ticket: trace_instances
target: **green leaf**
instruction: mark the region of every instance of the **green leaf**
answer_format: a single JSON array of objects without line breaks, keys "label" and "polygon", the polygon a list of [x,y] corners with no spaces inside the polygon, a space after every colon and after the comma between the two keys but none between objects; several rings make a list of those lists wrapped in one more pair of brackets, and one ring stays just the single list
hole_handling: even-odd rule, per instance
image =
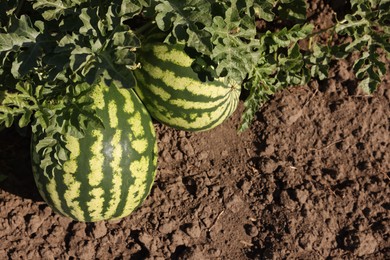
[{"label": "green leaf", "polygon": [[135,53],[126,48],[118,48],[115,52],[116,62],[117,64],[124,65],[129,65],[133,64],[136,59],[136,57]]},{"label": "green leaf", "polygon": [[39,150],[46,149],[49,147],[50,147],[54,146],[57,142],[58,141],[54,138],[52,137],[48,137],[46,138],[41,140],[35,147],[35,149],[39,151]]},{"label": "green leaf", "polygon": [[296,24],[291,29],[284,28],[279,31],[273,33],[269,31],[262,35],[261,38],[262,43],[269,48],[269,52],[277,52],[281,48],[285,48],[298,41],[306,38],[312,33],[314,26],[311,24],[306,24],[302,25]]},{"label": "green leaf", "polygon": [[175,38],[178,41],[186,41],[187,45],[194,48],[200,53],[209,54],[211,50],[210,37],[209,33],[202,28],[209,26],[212,22],[210,1],[204,0],[169,0],[167,1],[157,0],[157,4],[155,8],[157,14],[155,19],[158,26],[161,30],[166,31],[171,30],[170,36]]},{"label": "green leaf", "polygon": [[120,17],[124,17],[127,19],[131,18],[138,14],[145,8],[150,6],[150,1],[140,0],[123,0],[121,4],[120,10],[118,14]]},{"label": "green leaf", "polygon": [[373,93],[376,89],[379,83],[375,80],[373,78],[367,77],[365,79],[361,80],[358,84],[358,85],[365,93],[369,94]]},{"label": "green leaf", "polygon": [[280,4],[278,7],[278,16],[283,20],[290,20],[300,22],[302,22],[306,20],[306,9],[307,9],[305,0],[280,0]]},{"label": "green leaf", "polygon": [[370,23],[367,19],[360,17],[354,16],[356,15],[347,14],[344,20],[336,25],[335,30],[336,33],[344,35],[356,36],[368,33],[370,29]]},{"label": "green leaf", "polygon": [[19,83],[16,88],[16,92],[0,91],[0,101],[1,99],[0,108],[0,125],[6,125],[4,126],[9,127],[14,123],[15,119],[19,121],[19,126],[22,127],[26,126],[30,123],[32,114],[39,109],[38,103],[37,99],[33,95],[33,90],[31,85],[27,83]]},{"label": "green leaf", "polygon": [[65,15],[67,10],[72,7],[73,7],[77,4],[79,4],[82,2],[87,2],[85,1],[74,1],[66,0],[68,1],[56,0],[38,0],[33,4],[33,8],[38,10],[39,9],[44,9],[42,15],[44,19],[49,21],[54,19],[58,20],[61,16]]},{"label": "green leaf", "polygon": [[19,53],[13,63],[12,70],[11,68],[12,75],[16,78],[21,78],[23,77],[30,72],[37,66],[39,57],[40,57],[42,52],[41,49],[41,45],[46,41],[44,40],[39,42],[38,42],[27,47],[23,52]]},{"label": "green leaf", "polygon": [[372,40],[371,36],[368,34],[366,34],[361,37],[357,37],[350,43],[346,46],[345,51],[350,52],[354,50],[362,50],[364,46],[367,46]]},{"label": "green leaf", "polygon": [[255,117],[255,115],[259,110],[260,107],[268,100],[270,95],[275,93],[277,89],[272,78],[270,78],[266,75],[262,74],[256,74],[252,81],[245,84],[245,87],[251,91],[248,97],[244,102],[245,108],[244,112],[243,112],[241,124],[239,130],[241,132],[249,128],[252,121]]},{"label": "green leaf", "polygon": [[390,25],[389,27],[390,19],[390,0],[385,0],[387,1],[381,1],[381,2],[378,7],[379,12],[378,17],[378,22],[387,32],[388,35],[389,33]]},{"label": "green leaf", "polygon": [[34,44],[39,33],[33,26],[28,16],[22,15],[19,19],[15,17],[11,17],[11,23],[6,33],[0,33],[0,51],[12,51],[17,50],[21,47],[27,46],[30,44]]},{"label": "green leaf", "polygon": [[9,177],[7,175],[1,174],[0,175],[0,182],[6,181],[5,180]]},{"label": "green leaf", "polygon": [[92,36],[97,37],[99,29],[98,28],[100,18],[98,14],[98,11],[95,7],[94,9],[90,8],[83,8],[80,13],[79,17],[83,24],[83,25],[79,30],[80,34],[88,36]]},{"label": "green leaf", "polygon": [[329,66],[329,62],[331,58],[331,48],[328,47],[330,46],[324,45],[326,46],[321,46],[316,43],[314,43],[313,48],[313,52],[311,52],[305,53],[304,57],[305,63],[309,66],[310,72],[310,76],[314,78],[314,77],[318,77],[321,80],[328,78]]},{"label": "green leaf", "polygon": [[269,22],[273,21],[275,18],[275,14],[273,11],[273,9],[276,3],[276,0],[256,0],[254,4],[254,9],[255,13],[258,18],[263,19]]},{"label": "green leaf", "polygon": [[385,51],[389,54],[390,54],[390,32],[388,33],[378,33],[374,32],[371,36],[374,43],[376,44]]},{"label": "green leaf", "polygon": [[[10,53],[16,53],[11,56],[14,58],[11,62],[9,73],[16,79],[22,78],[30,73],[36,73],[36,69],[39,61],[43,53],[52,49],[54,42],[48,35],[40,33],[33,25],[29,17],[23,15],[19,19],[15,18],[11,19],[11,23],[7,34],[0,34],[0,51],[4,52],[6,56],[10,57]],[[2,64],[5,68],[8,65]],[[45,28],[42,26],[40,30]]]},{"label": "green leaf", "polygon": [[9,24],[9,18],[13,16],[14,13],[18,6],[18,1],[14,0],[10,0],[12,1],[0,1],[0,32],[2,29],[2,27],[4,27]]},{"label": "green leaf", "polygon": [[238,7],[232,3],[232,6],[226,10],[225,17],[217,16],[213,18],[213,24],[207,28],[211,35],[211,40],[215,47],[212,51],[211,57],[218,65],[216,71],[219,76],[228,76],[228,78],[237,82],[242,82],[248,74],[252,72],[261,54],[259,50],[259,41],[255,39],[256,33],[256,29],[253,18],[245,15],[241,18]]},{"label": "green leaf", "polygon": [[371,49],[372,50],[363,52],[361,57],[354,62],[353,69],[355,72],[357,78],[360,79],[359,85],[365,92],[370,94],[374,92],[379,85],[381,81],[381,77],[386,73],[386,67],[384,63],[379,60],[379,55],[375,51]]}]

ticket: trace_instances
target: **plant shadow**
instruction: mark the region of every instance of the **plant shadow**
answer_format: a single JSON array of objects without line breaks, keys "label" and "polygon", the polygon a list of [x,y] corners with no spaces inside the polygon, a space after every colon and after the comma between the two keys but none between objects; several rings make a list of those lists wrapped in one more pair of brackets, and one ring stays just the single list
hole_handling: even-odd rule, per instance
[{"label": "plant shadow", "polygon": [[4,180],[0,181],[0,189],[7,192],[26,199],[30,199],[37,202],[39,201],[43,201],[36,186],[31,169],[30,148],[30,136],[31,134],[25,131],[22,133],[21,131],[14,128],[11,128],[0,131],[0,175]]}]

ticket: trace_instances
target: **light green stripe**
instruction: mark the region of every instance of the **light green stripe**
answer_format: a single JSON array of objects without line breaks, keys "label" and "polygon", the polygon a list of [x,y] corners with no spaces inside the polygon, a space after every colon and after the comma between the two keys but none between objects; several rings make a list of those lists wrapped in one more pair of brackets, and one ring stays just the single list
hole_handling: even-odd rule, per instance
[{"label": "light green stripe", "polygon": [[64,163],[63,169],[65,173],[72,173],[72,174],[76,173],[78,166],[77,159],[80,154],[80,150],[79,141],[78,139],[72,136],[68,135],[67,138],[67,142],[65,146],[68,150],[70,154],[70,158]]},{"label": "light green stripe", "polygon": [[[64,178],[64,184],[65,184],[67,188],[65,192],[62,196],[64,197],[68,207],[69,207],[72,215],[79,220],[82,221],[84,220],[84,213],[80,206],[79,201],[81,183],[76,181],[75,180],[75,174],[69,173],[64,173],[63,180]],[[60,208],[57,209],[61,210]]]},{"label": "light green stripe", "polygon": [[177,65],[185,67],[189,67],[192,65],[193,61],[183,50],[169,49],[168,46],[164,45],[154,45],[153,48],[153,52],[159,59],[173,63]]},{"label": "light green stripe", "polygon": [[155,133],[156,131],[152,122],[152,120],[149,120],[149,123],[150,133],[153,138],[152,140],[154,140],[154,139],[156,135]]},{"label": "light green stripe", "polygon": [[140,112],[137,111],[132,117],[128,119],[128,124],[130,125],[130,129],[132,129],[132,132],[136,138],[140,138],[141,137],[144,135],[144,132],[141,124],[139,123],[143,120],[142,119]]},{"label": "light green stripe", "polygon": [[96,109],[96,108],[101,110],[104,109],[105,105],[104,95],[103,88],[102,86],[98,85],[97,84],[91,94],[91,96],[93,100],[93,108]]},{"label": "light green stripe", "polygon": [[[78,199],[80,195],[80,191],[81,183],[77,181],[77,175],[78,163],[77,161],[81,151],[80,146],[79,139],[69,135],[68,134],[67,139],[66,147],[69,151],[70,157],[64,164],[63,170],[64,168],[63,178],[64,184],[67,188],[63,195],[65,199],[67,205],[70,209],[72,215],[78,219],[83,220],[84,218],[84,213],[79,204]],[[58,208],[60,211],[62,209]]]},{"label": "light green stripe", "polygon": [[89,162],[89,166],[91,171],[88,175],[88,181],[89,185],[94,188],[88,193],[92,197],[90,201],[87,202],[88,211],[91,218],[94,219],[101,218],[102,216],[104,200],[104,195],[105,191],[99,186],[103,180],[104,176],[104,166],[103,143],[103,135],[102,130],[93,130],[91,134],[96,139],[90,148],[91,158]]},{"label": "light green stripe", "polygon": [[129,90],[122,88],[120,88],[118,89],[121,94],[124,98],[125,104],[123,108],[123,111],[128,114],[130,114],[134,113],[135,107],[134,109],[134,104],[132,100],[132,97]]},{"label": "light green stripe", "polygon": [[139,160],[133,161],[130,165],[130,171],[134,179],[134,183],[130,187],[123,213],[120,217],[128,215],[131,212],[139,205],[147,187],[148,186],[144,184],[148,181],[147,180],[149,172],[149,163],[150,158],[147,156],[142,156]]},{"label": "light green stripe", "polygon": [[92,196],[91,200],[87,202],[88,212],[89,210],[89,216],[91,219],[91,221],[95,221],[102,220],[103,216],[102,217],[102,213],[104,202],[104,192],[103,188],[99,187],[97,188],[93,188],[88,194]]},{"label": "light green stripe", "polygon": [[91,154],[91,158],[89,162],[89,164],[91,171],[88,175],[88,181],[90,186],[95,187],[99,185],[103,179],[104,178],[103,171],[104,162],[103,147],[103,134],[101,130],[93,130],[92,132],[92,136],[96,138],[95,142],[93,144],[90,149]]},{"label": "light green stripe", "polygon": [[170,101],[171,95],[161,87],[157,86],[153,84],[149,84],[148,87],[151,92],[153,92],[153,94],[159,97],[164,101]]},{"label": "light green stripe", "polygon": [[132,148],[138,153],[141,154],[145,152],[147,148],[148,144],[148,140],[144,139],[136,139],[138,140],[133,140],[131,143]]},{"label": "light green stripe", "polygon": [[117,128],[118,124],[117,106],[114,100],[111,100],[108,105],[108,112],[109,120],[109,124],[111,128]]}]

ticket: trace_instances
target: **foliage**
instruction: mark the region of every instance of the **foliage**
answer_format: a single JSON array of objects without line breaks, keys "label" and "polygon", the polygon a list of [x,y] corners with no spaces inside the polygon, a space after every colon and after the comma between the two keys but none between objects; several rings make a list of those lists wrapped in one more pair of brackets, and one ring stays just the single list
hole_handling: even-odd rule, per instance
[{"label": "foliage", "polygon": [[7,175],[0,174],[0,183],[6,180],[7,179]]},{"label": "foliage", "polygon": [[[224,76],[227,82],[242,84],[249,91],[241,129],[247,128],[259,107],[275,92],[287,86],[304,84],[313,77],[323,79],[327,77],[329,63],[334,59],[344,58],[357,52],[359,57],[353,66],[360,85],[368,93],[372,93],[377,87],[386,71],[385,63],[379,59],[379,50],[390,53],[390,0],[351,0],[351,12],[326,30],[316,31],[306,18],[306,2],[302,0],[164,0],[116,0],[112,1],[72,0],[61,1],[57,0],[13,0],[0,2],[0,125],[9,126],[16,122],[22,127],[33,121],[44,127],[54,123],[56,131],[82,135],[87,123],[99,123],[88,103],[88,89],[103,79],[109,86],[112,82],[123,87],[133,87],[136,83],[132,71],[137,68],[137,50],[148,37],[162,37],[165,42],[184,42],[197,59],[193,67],[205,71],[214,77]],[[319,41],[317,36],[324,33],[343,35],[350,38],[349,42],[336,46]],[[308,49],[302,49],[299,43],[303,40],[310,42]],[[256,23],[264,23],[265,27],[259,27]]]},{"label": "foliage", "polygon": [[[0,123],[9,126],[17,119],[21,127],[26,126],[31,120],[32,114],[37,122],[45,128],[50,124],[58,125],[58,131],[70,132],[74,134],[81,134],[87,121],[96,121],[86,102],[89,86],[103,80],[108,84],[115,82],[125,87],[133,86],[135,82],[134,76],[126,71],[136,66],[135,50],[140,46],[140,42],[128,25],[124,25],[124,21],[133,17],[141,12],[142,8],[149,5],[146,1],[56,1],[41,0],[37,1],[1,1],[0,54],[1,67],[0,72]],[[67,121],[58,122],[54,118]]]},{"label": "foliage", "polygon": [[358,0],[352,0],[351,3],[354,13],[345,16],[345,19],[339,22],[335,27],[335,33],[344,34],[350,36],[353,40],[349,43],[343,46],[343,53],[360,52],[360,56],[355,62],[353,66],[357,78],[361,80],[360,85],[366,93],[372,93],[376,89],[380,82],[382,77],[386,72],[385,62],[379,60],[379,56],[378,49],[381,48],[387,52],[387,57],[390,58],[390,10],[390,0],[372,0],[368,1]]}]

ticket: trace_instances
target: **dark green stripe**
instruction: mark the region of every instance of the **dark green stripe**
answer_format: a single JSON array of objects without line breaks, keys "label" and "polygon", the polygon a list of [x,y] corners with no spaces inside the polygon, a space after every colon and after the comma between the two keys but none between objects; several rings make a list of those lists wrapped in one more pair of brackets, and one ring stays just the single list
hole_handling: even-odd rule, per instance
[{"label": "dark green stripe", "polygon": [[[102,118],[106,123],[103,136],[103,153],[104,157],[103,170],[103,179],[100,186],[104,189],[104,193],[103,197],[104,199],[102,212],[101,213],[103,217],[106,212],[109,206],[109,202],[113,194],[111,194],[111,190],[113,183],[113,172],[111,169],[110,163],[113,159],[113,152],[114,148],[111,143],[112,140],[115,133],[115,130],[110,127],[109,122],[109,113],[108,106],[111,99],[106,99],[105,108]],[[110,91],[113,91],[112,88],[110,88]],[[118,122],[119,124],[119,119]]]},{"label": "dark green stripe", "polygon": [[[141,125],[145,132],[144,137],[147,142],[147,149],[142,155],[132,149],[131,143],[135,137],[131,133],[131,127],[127,121],[135,115],[133,114],[127,114],[121,109],[125,104],[125,99],[119,91],[115,90],[116,94],[111,92],[104,95],[106,108],[102,110],[97,110],[97,115],[106,123],[106,127],[102,133],[103,139],[103,147],[106,151],[104,162],[104,169],[103,182],[99,187],[105,191],[103,201],[102,219],[109,206],[109,202],[112,197],[110,190],[113,186],[113,177],[110,164],[113,158],[111,141],[117,130],[109,128],[109,116],[108,109],[109,99],[115,100],[117,106],[118,118],[118,129],[122,130],[121,142],[122,148],[122,156],[118,166],[123,169],[122,176],[122,186],[120,190],[115,191],[120,193],[120,202],[113,217],[117,217],[123,214],[124,207],[128,197],[130,188],[134,183],[134,179],[129,172],[131,162],[135,160],[140,160],[143,154],[144,155],[150,158],[149,167],[148,171],[144,173],[147,177],[147,181],[139,192],[144,193],[138,204],[139,205],[148,194],[153,183],[156,167],[153,163],[153,159],[156,155],[153,150],[156,143],[155,134],[150,127],[150,117],[145,108],[132,90],[129,89],[131,98],[134,103],[135,112],[141,112]],[[87,129],[86,137],[79,140],[80,144],[80,155],[77,159],[78,168],[75,177],[76,181],[80,182],[80,196],[76,199],[81,209],[84,213],[85,221],[97,220],[91,218],[87,203],[91,201],[92,197],[89,193],[96,187],[90,187],[88,177],[91,172],[90,164],[91,154],[90,149],[97,140],[97,138],[92,136],[93,129]],[[70,188],[65,185],[63,171],[54,168],[49,170],[53,175],[54,180],[56,183],[61,206],[66,214],[75,219],[78,219],[70,213],[71,209],[66,203],[64,193]],[[42,170],[39,166],[39,161],[42,157],[37,154],[33,162],[36,166],[38,171],[34,176],[37,182],[42,184],[42,188],[41,192],[46,195],[47,203],[52,206],[55,211],[58,212],[53,203],[52,196],[46,188],[48,180],[44,174],[41,174]],[[38,142],[38,137],[34,137],[33,142]],[[132,193],[136,192],[133,188]]]}]

